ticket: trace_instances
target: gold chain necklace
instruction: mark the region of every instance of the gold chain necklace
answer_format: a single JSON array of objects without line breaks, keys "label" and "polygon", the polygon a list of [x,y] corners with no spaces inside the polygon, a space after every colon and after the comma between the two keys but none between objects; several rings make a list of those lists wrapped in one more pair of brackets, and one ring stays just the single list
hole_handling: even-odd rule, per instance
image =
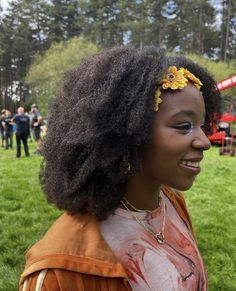
[{"label": "gold chain necklace", "polygon": [[[152,210],[147,210],[143,209],[142,211],[142,209],[138,209],[133,205],[124,197],[122,197],[122,200],[134,210],[141,213],[143,212],[147,212],[150,213],[151,211]],[[160,203],[158,206],[159,208]]]},{"label": "gold chain necklace", "polygon": [[[150,210],[144,210],[136,209],[126,198],[122,197],[121,200],[121,202],[124,207],[137,222],[138,223],[148,232],[152,234],[159,244],[163,244],[164,243],[181,256],[185,258],[185,262],[186,261],[190,264],[192,268],[196,268],[194,261],[184,255],[165,240],[164,233],[165,228],[166,210],[166,205],[163,199],[162,198],[163,204],[163,219],[161,232],[156,233],[147,225],[142,221],[134,214],[131,211],[127,206],[125,203],[125,202],[132,208],[138,210],[138,212],[142,212],[146,211],[151,212]],[[191,272],[181,275],[183,281],[186,281],[190,276],[194,275],[194,271],[191,271]]]},{"label": "gold chain necklace", "polygon": [[[164,235],[165,227],[166,211],[166,206],[163,199],[163,219],[161,231],[157,233],[151,228],[142,221],[134,214],[131,211],[127,206],[125,203],[125,202],[132,207],[133,209],[137,209],[129,202],[127,203],[127,199],[124,199],[124,197],[122,197],[121,202],[125,209],[127,210],[140,226],[141,226],[148,232],[152,234],[159,244],[163,244],[165,241]],[[143,210],[139,210],[138,208],[138,212],[143,212]]]}]

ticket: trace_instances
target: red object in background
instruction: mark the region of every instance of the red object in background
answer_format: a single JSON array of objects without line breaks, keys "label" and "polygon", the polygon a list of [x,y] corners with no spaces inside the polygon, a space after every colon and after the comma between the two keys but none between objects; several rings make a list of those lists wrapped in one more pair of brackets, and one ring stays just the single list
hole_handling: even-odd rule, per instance
[{"label": "red object in background", "polygon": [[221,117],[220,122],[228,122],[228,123],[236,121],[236,116],[233,115],[228,113],[224,113]]},{"label": "red object in background", "polygon": [[208,138],[210,141],[214,141],[216,143],[221,144],[222,140],[226,137],[226,132],[222,131],[221,132],[217,132],[213,134],[210,136],[208,136]]},{"label": "red object in background", "polygon": [[236,86],[236,75],[232,76],[223,80],[218,83],[217,82],[217,86],[220,92],[221,91],[227,89],[231,87]]},{"label": "red object in background", "polygon": [[[231,141],[230,144],[230,150],[231,148],[232,150],[234,155],[235,150],[232,148],[234,144],[234,139],[235,134],[232,134],[230,138],[230,128],[229,123],[234,122],[236,122],[236,115],[233,115],[233,107],[236,105],[231,101],[227,101],[229,102],[228,107],[228,112],[223,114],[221,117],[218,130],[216,127],[212,129],[214,133],[210,136],[208,136],[209,140],[213,143],[222,144],[221,154],[225,154],[224,150],[228,153],[228,152],[229,151],[224,149],[225,141],[228,141],[229,137]],[[236,75],[235,75],[220,81],[217,85],[219,91],[222,91],[231,87],[236,86]],[[223,127],[223,130],[221,130],[220,125],[220,123],[225,123],[229,125],[227,127]],[[225,129],[229,129],[229,133],[227,130]],[[227,150],[229,148],[226,145]],[[221,131],[216,131],[219,130]],[[231,154],[231,150],[230,151]]]}]

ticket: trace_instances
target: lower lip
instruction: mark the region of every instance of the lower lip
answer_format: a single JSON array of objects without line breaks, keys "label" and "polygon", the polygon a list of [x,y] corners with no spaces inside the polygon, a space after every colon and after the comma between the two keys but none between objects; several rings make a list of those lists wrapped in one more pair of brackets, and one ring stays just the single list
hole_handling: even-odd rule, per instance
[{"label": "lower lip", "polygon": [[197,175],[200,173],[201,169],[200,167],[193,167],[181,164],[179,165],[185,170],[192,174]]}]

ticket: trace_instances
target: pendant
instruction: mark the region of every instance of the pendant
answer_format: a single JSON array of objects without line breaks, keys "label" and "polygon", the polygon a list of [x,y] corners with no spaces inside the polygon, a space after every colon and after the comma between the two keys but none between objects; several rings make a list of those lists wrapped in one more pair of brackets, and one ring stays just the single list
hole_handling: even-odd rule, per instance
[{"label": "pendant", "polygon": [[157,241],[159,244],[163,244],[164,242],[164,234],[163,236],[162,232],[160,232],[156,234],[155,237]]}]

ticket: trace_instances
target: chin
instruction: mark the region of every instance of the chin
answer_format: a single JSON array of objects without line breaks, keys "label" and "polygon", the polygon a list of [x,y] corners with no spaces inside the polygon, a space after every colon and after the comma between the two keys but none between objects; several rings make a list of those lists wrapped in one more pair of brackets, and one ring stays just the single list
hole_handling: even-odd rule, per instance
[{"label": "chin", "polygon": [[176,188],[174,188],[180,191],[185,191],[189,190],[192,186],[192,184],[189,186],[184,186]]},{"label": "chin", "polygon": [[177,183],[169,184],[167,185],[177,190],[182,191],[186,191],[190,189],[192,187],[194,180],[193,181],[184,183]]}]

